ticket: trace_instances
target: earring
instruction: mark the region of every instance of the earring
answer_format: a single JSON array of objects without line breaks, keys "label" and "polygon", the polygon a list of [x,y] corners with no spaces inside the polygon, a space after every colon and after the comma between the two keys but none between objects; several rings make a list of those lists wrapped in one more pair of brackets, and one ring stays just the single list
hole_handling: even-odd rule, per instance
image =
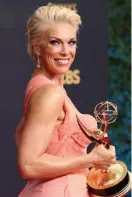
[{"label": "earring", "polygon": [[38,55],[37,60],[37,67],[40,68],[40,60]]}]

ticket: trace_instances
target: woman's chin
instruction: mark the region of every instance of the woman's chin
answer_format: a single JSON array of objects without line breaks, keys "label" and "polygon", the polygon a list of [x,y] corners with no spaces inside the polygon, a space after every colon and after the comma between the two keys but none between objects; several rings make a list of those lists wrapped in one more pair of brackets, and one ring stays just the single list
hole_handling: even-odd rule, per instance
[{"label": "woman's chin", "polygon": [[57,68],[55,73],[58,75],[64,75],[68,72],[69,68],[70,67],[65,67],[61,68]]}]

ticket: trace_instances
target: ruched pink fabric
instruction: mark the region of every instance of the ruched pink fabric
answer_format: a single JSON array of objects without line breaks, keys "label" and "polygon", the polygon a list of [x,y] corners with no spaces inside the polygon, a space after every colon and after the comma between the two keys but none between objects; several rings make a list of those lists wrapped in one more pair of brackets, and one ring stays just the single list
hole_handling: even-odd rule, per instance
[{"label": "ruched pink fabric", "polygon": [[[64,106],[66,114],[63,124],[58,127],[54,129],[50,142],[45,152],[49,154],[54,155],[60,157],[75,157],[81,155],[86,154],[86,149],[90,143],[89,139],[85,136],[83,132],[80,128],[77,121],[76,116],[70,109],[68,105],[68,97],[65,93],[65,99]],[[86,183],[86,177],[89,169],[84,169],[80,170],[73,174],[69,174],[55,179],[48,180],[40,179],[34,180],[30,180],[25,187],[18,197],[89,197],[88,191]],[[45,84],[55,83],[44,76],[36,76],[30,80],[27,87],[25,95],[25,101],[24,105],[25,113],[25,119],[26,117],[26,110],[27,104],[32,94],[36,89]],[[85,114],[80,114],[79,117],[83,123],[89,130],[94,130],[97,126],[95,119],[91,115]]]}]

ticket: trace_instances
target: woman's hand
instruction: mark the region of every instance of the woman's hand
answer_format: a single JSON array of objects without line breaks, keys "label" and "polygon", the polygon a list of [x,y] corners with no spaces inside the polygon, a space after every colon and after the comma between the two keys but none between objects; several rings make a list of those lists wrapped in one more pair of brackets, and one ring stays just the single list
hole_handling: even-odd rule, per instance
[{"label": "woman's hand", "polygon": [[116,162],[116,157],[115,148],[114,146],[110,146],[109,149],[107,149],[103,146],[105,145],[98,145],[88,154],[91,154],[92,163],[92,167],[101,168],[103,168],[107,169],[110,165]]}]

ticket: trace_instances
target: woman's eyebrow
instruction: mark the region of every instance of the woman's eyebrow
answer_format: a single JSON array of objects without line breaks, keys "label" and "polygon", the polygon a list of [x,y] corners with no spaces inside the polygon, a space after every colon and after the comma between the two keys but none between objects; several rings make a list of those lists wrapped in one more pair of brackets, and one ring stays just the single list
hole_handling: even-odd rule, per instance
[{"label": "woman's eyebrow", "polygon": [[59,41],[63,41],[59,38],[55,37],[50,37],[50,39],[54,39]]},{"label": "woman's eyebrow", "polygon": [[[55,39],[61,42],[63,42],[63,40],[57,37],[50,37],[50,39]],[[68,41],[76,40],[75,36],[74,38],[70,38]]]}]

